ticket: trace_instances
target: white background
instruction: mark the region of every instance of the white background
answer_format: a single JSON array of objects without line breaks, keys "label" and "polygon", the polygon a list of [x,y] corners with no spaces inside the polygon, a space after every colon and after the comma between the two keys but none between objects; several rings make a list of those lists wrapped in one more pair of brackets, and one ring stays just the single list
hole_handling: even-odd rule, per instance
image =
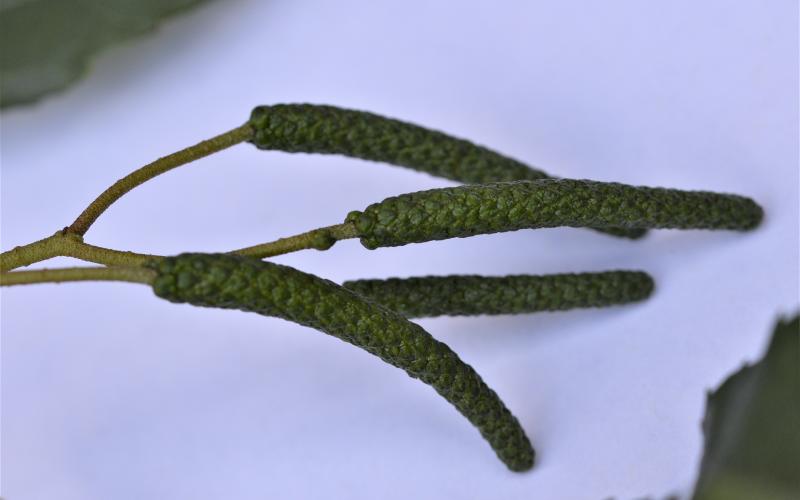
[{"label": "white background", "polygon": [[[753,234],[659,231],[636,243],[575,229],[527,231],[369,251],[352,239],[325,252],[307,251],[274,259],[332,279],[461,273],[508,274],[644,269],[657,279],[657,291],[647,303],[611,309],[517,316],[425,320],[420,323],[472,364],[519,418],[538,450],[538,466],[524,475],[508,472],[465,419],[426,386],[348,344],[288,322],[234,311],[207,310],[163,302],[139,284],[93,283],[20,287],[2,290],[2,493],[8,499],[277,498],[490,498],[624,499],[690,492],[699,458],[705,392],[746,361],[759,358],[775,316],[798,305],[798,9],[796,0],[479,2],[237,1],[215,2],[167,24],[155,35],[105,52],[80,84],[35,106],[2,112],[2,249],[39,239],[68,224],[97,193],[139,165],[243,123],[254,105],[287,102],[327,103],[383,113],[469,138],[561,176],[745,194],[765,206],[766,223]],[[451,184],[413,171],[346,158],[261,152],[245,144],[159,178],[123,198],[88,232],[87,241],[116,248],[167,254],[190,250],[225,251],[341,221],[348,211],[403,192]],[[56,259],[47,266],[74,265],[70,259]]]}]

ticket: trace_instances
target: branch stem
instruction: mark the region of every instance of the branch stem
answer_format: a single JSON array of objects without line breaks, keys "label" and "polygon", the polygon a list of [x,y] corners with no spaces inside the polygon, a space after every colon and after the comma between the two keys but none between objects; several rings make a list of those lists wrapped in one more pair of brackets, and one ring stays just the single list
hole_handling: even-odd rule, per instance
[{"label": "branch stem", "polygon": [[180,166],[220,151],[251,138],[253,134],[252,128],[248,123],[241,126],[182,150],[158,159],[153,162],[134,171],[116,182],[97,197],[77,218],[65,231],[80,236],[84,235],[90,227],[107,208],[125,194],[145,182],[161,174]]},{"label": "branch stem", "polygon": [[48,269],[25,271],[19,271],[4,273],[0,273],[0,286],[9,286],[40,283],[55,283],[79,281],[117,281],[150,284],[156,278],[156,271],[141,267],[91,267],[79,268]]},{"label": "branch stem", "polygon": [[16,247],[0,255],[0,272],[6,272],[55,257],[62,256],[71,257],[94,263],[116,266],[139,266],[148,260],[160,258],[158,256],[110,249],[92,245],[85,243],[80,236],[57,231],[56,233],[48,237],[26,245]]},{"label": "branch stem", "polygon": [[6,272],[16,268],[25,266],[54,257],[64,255],[65,247],[61,230],[53,235],[25,245],[15,247],[10,250],[0,254],[0,272]]},{"label": "branch stem", "polygon": [[235,254],[262,259],[301,250],[314,248],[320,250],[326,250],[332,246],[338,241],[358,237],[357,231],[354,225],[350,223],[344,223],[336,225],[320,228],[296,235],[279,239],[274,241],[240,249],[229,252]]},{"label": "branch stem", "polygon": [[[62,256],[75,258],[89,262],[111,266],[142,266],[145,262],[162,258],[164,256],[111,249],[85,243],[80,235],[68,233],[62,230],[48,237],[26,245],[16,247],[0,255],[0,272],[6,273],[12,270],[55,257]],[[346,223],[316,229],[300,234],[229,252],[227,252],[261,259],[312,248],[323,250],[330,248],[336,241],[357,237],[357,231],[351,223]]]},{"label": "branch stem", "polygon": [[162,256],[151,254],[145,254],[128,251],[122,251],[93,245],[77,240],[72,246],[68,246],[63,256],[72,257],[89,262],[111,266],[140,266],[150,260],[163,258]]}]

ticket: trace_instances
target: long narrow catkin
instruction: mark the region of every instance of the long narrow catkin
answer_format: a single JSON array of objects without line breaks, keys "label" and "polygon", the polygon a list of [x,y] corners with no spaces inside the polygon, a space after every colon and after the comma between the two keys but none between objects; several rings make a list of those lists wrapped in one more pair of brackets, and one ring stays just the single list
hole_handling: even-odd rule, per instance
[{"label": "long narrow catkin", "polygon": [[258,106],[252,110],[250,122],[255,134],[251,142],[261,149],[311,153],[337,154],[407,167],[441,177],[464,183],[481,183],[520,180],[533,180],[549,177],[546,173],[482,146],[427,128],[367,112],[324,105],[300,104],[280,104],[269,106]]},{"label": "long narrow catkin", "polygon": [[[540,170],[480,145],[437,131],[406,122],[366,112],[325,105],[299,104],[280,104],[269,106],[259,106],[253,109],[250,119],[254,134],[251,142],[260,149],[310,153],[337,154],[406,167],[467,184],[543,179],[551,176]],[[639,238],[645,234],[645,230],[624,228],[602,228],[602,232],[626,238]]]},{"label": "long narrow catkin", "polygon": [[542,275],[514,275],[498,277],[471,275],[436,276],[346,281],[342,286],[382,305],[408,318],[467,315],[515,314],[617,305],[639,301],[648,298],[654,287],[654,282],[647,273],[636,271],[607,271],[609,272]]},{"label": "long narrow catkin", "polygon": [[545,179],[536,181],[523,181],[454,187],[417,192],[389,198],[369,206],[363,212],[352,211],[345,220],[354,225],[364,246],[371,249],[382,247],[531,228],[560,227],[600,227],[751,230],[759,224],[763,216],[762,208],[749,198],[730,194],[632,186],[583,180]]},{"label": "long narrow catkin", "polygon": [[430,385],[461,412],[481,433],[510,470],[523,471],[533,466],[534,452],[521,426],[492,389],[487,386],[473,368],[463,362],[448,346],[434,339],[422,328],[399,315],[331,282],[286,266],[228,254],[183,254],[152,262],[148,266],[158,272],[152,287],[156,295],[170,301],[208,307],[235,309],[286,319],[324,332],[357,346]]}]

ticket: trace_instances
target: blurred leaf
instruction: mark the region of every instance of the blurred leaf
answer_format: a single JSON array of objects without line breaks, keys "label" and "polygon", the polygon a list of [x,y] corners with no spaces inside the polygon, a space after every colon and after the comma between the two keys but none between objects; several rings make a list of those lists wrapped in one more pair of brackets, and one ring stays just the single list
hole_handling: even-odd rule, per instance
[{"label": "blurred leaf", "polygon": [[205,0],[3,0],[0,8],[0,107],[32,102],[45,94],[65,87],[77,79],[86,69],[92,54],[108,45],[152,30],[164,17],[199,3]]},{"label": "blurred leaf", "polygon": [[695,500],[783,500],[800,499],[800,315],[788,320],[780,320],[775,328],[768,351],[761,361],[751,366],[746,366],[730,377],[708,397],[706,414],[703,424],[705,436],[705,451],[694,496]]}]

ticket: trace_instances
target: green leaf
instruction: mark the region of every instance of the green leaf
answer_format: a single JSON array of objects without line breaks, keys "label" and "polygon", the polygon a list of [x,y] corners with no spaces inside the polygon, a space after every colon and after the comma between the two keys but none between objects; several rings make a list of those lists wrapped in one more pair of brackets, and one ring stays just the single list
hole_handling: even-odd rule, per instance
[{"label": "green leaf", "polygon": [[0,108],[34,101],[46,94],[66,87],[84,73],[92,56],[106,46],[152,30],[164,17],[199,3],[205,0],[4,0],[0,8]]},{"label": "green leaf", "polygon": [[751,366],[746,366],[730,377],[715,391],[709,395],[706,414],[703,424],[705,436],[705,451],[694,496],[695,500],[751,500],[800,499],[800,315],[788,320],[780,320],[775,329],[768,351],[761,361]]}]

